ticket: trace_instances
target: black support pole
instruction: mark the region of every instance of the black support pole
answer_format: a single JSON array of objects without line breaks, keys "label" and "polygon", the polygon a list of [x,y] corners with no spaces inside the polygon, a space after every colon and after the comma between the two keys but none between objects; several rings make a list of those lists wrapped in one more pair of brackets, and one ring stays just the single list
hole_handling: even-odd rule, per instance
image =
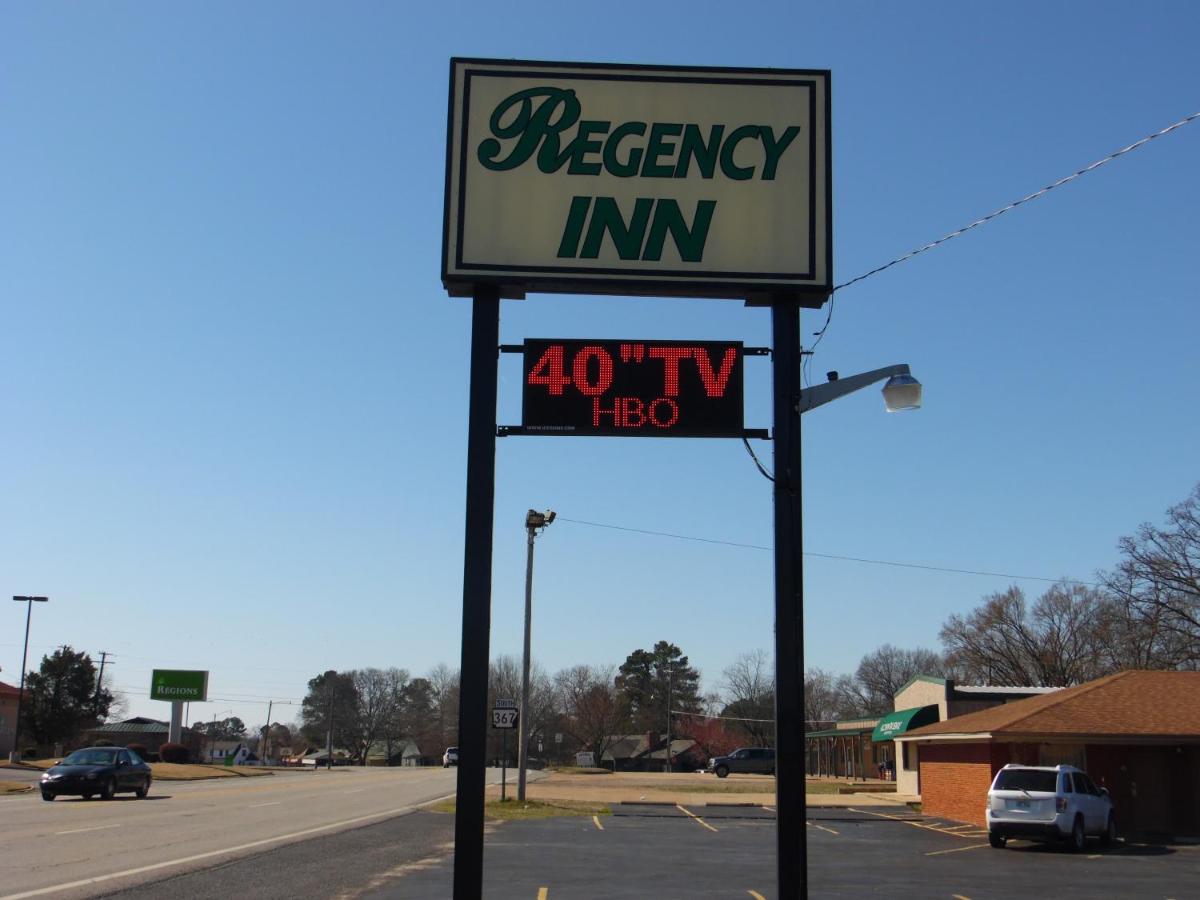
[{"label": "black support pole", "polygon": [[460,699],[453,895],[454,900],[478,900],[482,897],[484,805],[486,769],[487,710],[494,503],[497,380],[497,360],[499,340],[499,290],[479,287],[473,295],[466,494]]},{"label": "black support pole", "polygon": [[800,392],[801,357],[799,304],[788,298],[775,298],[772,303],[773,357],[775,579],[775,618],[777,873],[779,900],[796,900],[807,897],[806,799],[804,770],[803,609]]}]

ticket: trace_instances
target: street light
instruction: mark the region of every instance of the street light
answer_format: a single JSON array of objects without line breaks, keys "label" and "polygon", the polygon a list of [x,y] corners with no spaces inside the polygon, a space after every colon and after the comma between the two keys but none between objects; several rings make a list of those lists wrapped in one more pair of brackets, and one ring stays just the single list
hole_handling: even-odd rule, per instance
[{"label": "street light", "polygon": [[18,695],[16,721],[14,731],[14,744],[10,754],[10,762],[17,763],[21,761],[20,748],[21,711],[24,693],[31,614],[33,602],[48,602],[48,598],[44,596],[13,596],[13,602],[27,602],[27,616],[24,645],[21,668],[20,686]]},{"label": "street light", "polygon": [[532,579],[535,537],[538,531],[546,528],[555,520],[555,511],[543,513],[530,509],[527,513],[525,524],[527,531],[527,563],[525,593],[524,639],[521,696],[518,723],[518,802],[525,802],[526,785],[527,751],[529,718],[527,713],[529,701],[531,626],[532,602]]},{"label": "street light", "polygon": [[776,360],[773,373],[775,468],[774,480],[775,520],[775,579],[776,755],[777,887],[780,897],[807,897],[807,866],[806,805],[804,771],[804,699],[803,580],[801,414],[887,378],[883,393],[888,412],[919,408],[921,404],[921,384],[912,376],[908,365],[895,365],[841,379],[837,372],[828,373],[828,382],[802,390],[800,382],[799,310],[776,306],[773,311],[773,349]]}]

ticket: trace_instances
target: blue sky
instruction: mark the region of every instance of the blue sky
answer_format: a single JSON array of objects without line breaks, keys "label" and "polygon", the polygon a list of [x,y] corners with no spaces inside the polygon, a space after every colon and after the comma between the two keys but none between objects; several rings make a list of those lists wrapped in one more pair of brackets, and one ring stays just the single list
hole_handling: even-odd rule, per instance
[{"label": "blue sky", "polygon": [[[214,704],[192,707],[193,720],[231,709],[251,723],[264,719],[266,699],[300,699],[308,678],[330,667],[458,665],[470,303],[447,298],[439,282],[448,64],[451,55],[833,70],[834,278],[841,283],[1200,109],[1195,4],[1058,3],[924,4],[692,3],[685,7],[615,4],[6,4],[0,39],[0,499],[0,576],[7,594],[49,594],[34,612],[30,666],[58,644],[117,654],[110,684],[126,692],[132,713],[167,717],[167,705],[146,700],[151,667],[209,668]],[[811,370],[850,373],[906,361],[926,386],[924,410],[887,416],[873,388],[804,417],[806,551],[1033,576],[1087,578],[1116,561],[1116,540],[1183,498],[1196,482],[1197,201],[1200,124],[1193,124],[932,252],[842,291]],[[498,442],[492,653],[520,653],[526,508],[555,508],[562,517],[538,540],[534,656],[550,671],[578,662],[614,663],[661,638],[680,644],[712,688],[737,654],[773,644],[771,553],[594,528],[587,521],[770,547],[771,492],[738,441],[511,438]],[[806,583],[807,663],[846,672],[879,643],[935,647],[940,623],[1012,581],[808,557]],[[502,305],[502,341],[546,336],[723,339],[769,344],[769,315],[736,302],[534,295]],[[9,603],[0,618],[0,679],[18,680],[25,607]],[[747,362],[747,425],[769,427],[769,362]],[[519,357],[501,360],[499,422],[519,423]],[[802,325],[808,342],[825,314],[807,313]]]}]

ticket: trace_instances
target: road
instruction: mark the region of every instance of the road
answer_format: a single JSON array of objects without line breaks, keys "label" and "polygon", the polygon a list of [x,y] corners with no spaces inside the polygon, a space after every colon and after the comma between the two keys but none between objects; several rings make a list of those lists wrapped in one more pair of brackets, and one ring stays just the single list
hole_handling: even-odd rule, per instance
[{"label": "road", "polygon": [[[232,859],[387,820],[404,814],[429,801],[454,794],[457,770],[436,768],[346,768],[330,771],[299,771],[260,777],[186,782],[155,782],[146,800],[120,794],[114,802],[63,797],[47,804],[36,794],[0,798],[0,838],[5,850],[0,856],[0,900],[47,896],[58,898],[88,897],[227,862]],[[499,772],[488,771],[489,781],[499,780]]]}]

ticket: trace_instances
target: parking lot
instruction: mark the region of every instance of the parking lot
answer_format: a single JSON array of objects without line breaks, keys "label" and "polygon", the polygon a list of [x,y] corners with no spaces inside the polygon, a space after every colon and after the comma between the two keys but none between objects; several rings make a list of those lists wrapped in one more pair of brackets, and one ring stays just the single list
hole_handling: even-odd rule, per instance
[{"label": "parking lot", "polygon": [[[992,850],[980,828],[930,819],[903,809],[860,809],[852,808],[812,809],[807,830],[811,897],[841,898],[877,894],[900,897],[970,900],[1043,896],[1093,898],[1200,898],[1200,845],[1123,844],[1107,850],[1091,843],[1084,854],[1069,854],[1050,847],[1013,840],[1005,850]],[[595,900],[599,898],[751,898],[774,900],[775,822],[770,807],[616,804],[611,816],[503,823],[489,833],[486,845],[484,896],[491,898],[534,900]],[[390,900],[420,900],[449,896],[452,877],[449,859],[410,872],[365,896]]]}]

